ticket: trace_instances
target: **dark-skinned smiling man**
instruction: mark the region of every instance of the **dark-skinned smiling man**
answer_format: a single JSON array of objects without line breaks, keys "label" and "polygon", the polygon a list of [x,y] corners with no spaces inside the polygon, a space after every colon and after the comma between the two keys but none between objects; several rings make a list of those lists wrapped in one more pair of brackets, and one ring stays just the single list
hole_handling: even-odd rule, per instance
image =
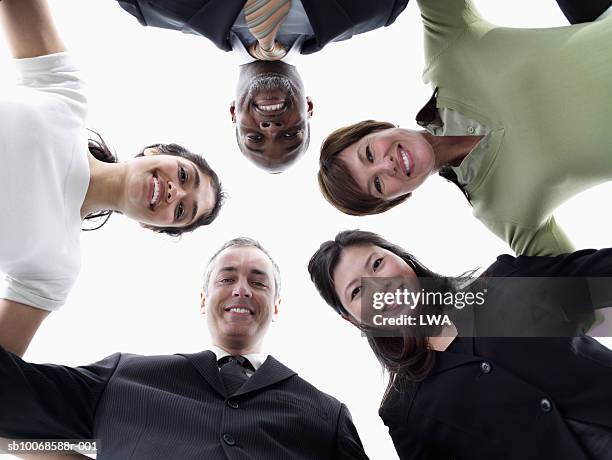
[{"label": "dark-skinned smiling man", "polygon": [[211,40],[219,49],[240,54],[244,63],[240,68],[236,96],[230,107],[231,118],[236,125],[236,139],[241,152],[256,165],[272,173],[281,172],[296,162],[307,150],[310,138],[309,118],[313,115],[313,102],[306,94],[302,80],[296,67],[289,63],[295,55],[317,53],[330,42],[349,39],[354,35],[391,25],[406,6],[409,0],[247,0],[133,0],[118,0],[119,4],[143,25],[171,29],[203,36]]}]

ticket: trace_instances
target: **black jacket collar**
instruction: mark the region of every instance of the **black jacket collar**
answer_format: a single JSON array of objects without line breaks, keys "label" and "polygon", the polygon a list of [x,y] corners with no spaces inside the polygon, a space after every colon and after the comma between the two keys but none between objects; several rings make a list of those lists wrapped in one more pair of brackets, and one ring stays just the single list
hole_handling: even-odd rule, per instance
[{"label": "black jacket collar", "polygon": [[[297,373],[293,371],[278,361],[273,356],[269,356],[266,360],[244,385],[232,396],[237,396],[260,390],[261,389],[297,375]],[[208,350],[199,353],[191,354],[179,354],[189,360],[198,371],[215,391],[224,398],[228,396],[221,380],[215,354],[212,351]]]}]

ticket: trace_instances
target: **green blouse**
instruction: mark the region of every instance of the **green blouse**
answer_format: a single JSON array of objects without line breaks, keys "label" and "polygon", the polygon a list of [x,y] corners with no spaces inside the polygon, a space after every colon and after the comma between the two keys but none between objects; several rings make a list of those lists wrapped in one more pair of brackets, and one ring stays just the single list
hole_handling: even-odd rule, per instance
[{"label": "green blouse", "polygon": [[546,29],[522,29],[498,27],[482,19],[469,0],[418,0],[424,22],[426,65],[423,76],[425,82],[438,88],[437,107],[450,113],[455,112],[486,132],[486,136],[455,170],[471,199],[475,216],[497,235],[509,243],[517,254],[550,256],[574,251],[572,244],[556,223],[552,213],[562,203],[585,189],[612,179],[612,16],[593,23]]}]

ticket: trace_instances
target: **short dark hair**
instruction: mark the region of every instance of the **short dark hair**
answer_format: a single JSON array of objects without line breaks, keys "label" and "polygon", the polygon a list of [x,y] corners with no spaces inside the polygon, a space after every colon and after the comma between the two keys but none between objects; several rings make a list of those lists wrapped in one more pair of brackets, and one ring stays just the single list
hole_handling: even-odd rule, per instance
[{"label": "short dark hair", "polygon": [[175,156],[183,158],[194,163],[202,173],[209,177],[211,182],[211,186],[215,195],[213,208],[209,212],[204,214],[188,226],[180,227],[166,227],[146,226],[155,232],[167,234],[173,236],[178,236],[184,233],[190,232],[201,226],[208,225],[216,219],[225,200],[225,196],[218,176],[203,157],[190,151],[178,144],[171,143],[169,144],[153,144],[144,148],[136,157],[144,156],[144,151],[149,148],[157,149],[160,154]]},{"label": "short dark hair", "polygon": [[347,164],[339,157],[339,153],[364,137],[374,132],[396,127],[392,123],[366,120],[338,129],[330,134],[324,141],[321,147],[318,177],[318,181],[321,192],[328,202],[345,214],[360,216],[376,214],[384,212],[406,200],[411,194],[409,193],[390,200],[374,197],[361,191],[355,179],[349,174]]},{"label": "short dark hair", "polygon": [[[445,284],[444,289],[454,291],[471,279],[473,272],[469,272],[456,278],[447,278],[433,272],[402,248],[388,241],[376,233],[358,230],[349,230],[338,233],[334,239],[323,243],[310,260],[308,266],[310,277],[322,298],[340,315],[349,317],[349,313],[342,304],[336,292],[333,273],[341,258],[344,249],[353,246],[374,245],[392,252],[410,265],[418,277],[436,278]],[[389,372],[390,376],[385,398],[395,384],[415,382],[424,379],[432,369],[435,361],[435,353],[429,348],[427,337],[402,336],[382,337],[374,332],[372,327],[362,324],[359,327],[367,338],[370,346],[383,368]]]}]

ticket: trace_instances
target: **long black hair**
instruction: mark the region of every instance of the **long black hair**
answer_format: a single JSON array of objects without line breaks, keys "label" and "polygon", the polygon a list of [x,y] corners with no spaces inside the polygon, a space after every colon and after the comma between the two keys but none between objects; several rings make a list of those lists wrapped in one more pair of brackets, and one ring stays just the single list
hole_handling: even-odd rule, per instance
[{"label": "long black hair", "polygon": [[[439,282],[438,287],[454,293],[471,280],[474,272],[469,272],[454,278],[444,277],[430,270],[404,249],[371,232],[356,230],[349,230],[338,233],[334,240],[324,242],[309,261],[308,268],[311,278],[322,298],[340,315],[350,318],[349,313],[342,304],[336,292],[333,276],[333,272],[340,261],[344,249],[353,246],[374,245],[393,253],[409,264],[418,277],[432,278]],[[435,353],[430,349],[427,337],[404,334],[392,337],[376,335],[374,327],[363,324],[355,324],[363,331],[377,359],[389,374],[389,380],[383,401],[394,386],[403,383],[413,383],[423,380],[431,370],[435,362]]]},{"label": "long black hair", "polygon": [[[144,156],[144,151],[148,148],[155,148],[161,154],[176,156],[183,158],[194,163],[202,173],[210,178],[212,190],[215,196],[213,208],[209,212],[204,214],[191,224],[184,227],[162,227],[146,226],[157,233],[164,233],[173,236],[178,236],[184,233],[192,231],[200,226],[207,225],[216,219],[225,200],[225,196],[218,176],[203,157],[194,153],[179,145],[171,143],[172,144],[155,144],[145,147],[136,157]],[[108,163],[117,163],[118,160],[116,156],[110,149],[104,140],[97,132],[89,130],[91,134],[88,140],[88,147],[89,151],[93,157],[100,161]],[[83,228],[84,231],[96,230],[104,226],[114,211],[110,210],[101,210],[85,216],[84,220],[88,220],[101,221],[101,223],[92,228]]]},{"label": "long black hair", "polygon": [[[92,130],[88,130],[90,134],[88,138],[88,150],[91,155],[98,160],[107,163],[117,163],[119,158],[112,152],[99,133]],[[82,231],[91,231],[96,230],[105,225],[113,212],[112,210],[104,210],[91,213],[84,217],[84,221],[90,221],[94,222],[94,226],[91,228],[82,227]]]}]

